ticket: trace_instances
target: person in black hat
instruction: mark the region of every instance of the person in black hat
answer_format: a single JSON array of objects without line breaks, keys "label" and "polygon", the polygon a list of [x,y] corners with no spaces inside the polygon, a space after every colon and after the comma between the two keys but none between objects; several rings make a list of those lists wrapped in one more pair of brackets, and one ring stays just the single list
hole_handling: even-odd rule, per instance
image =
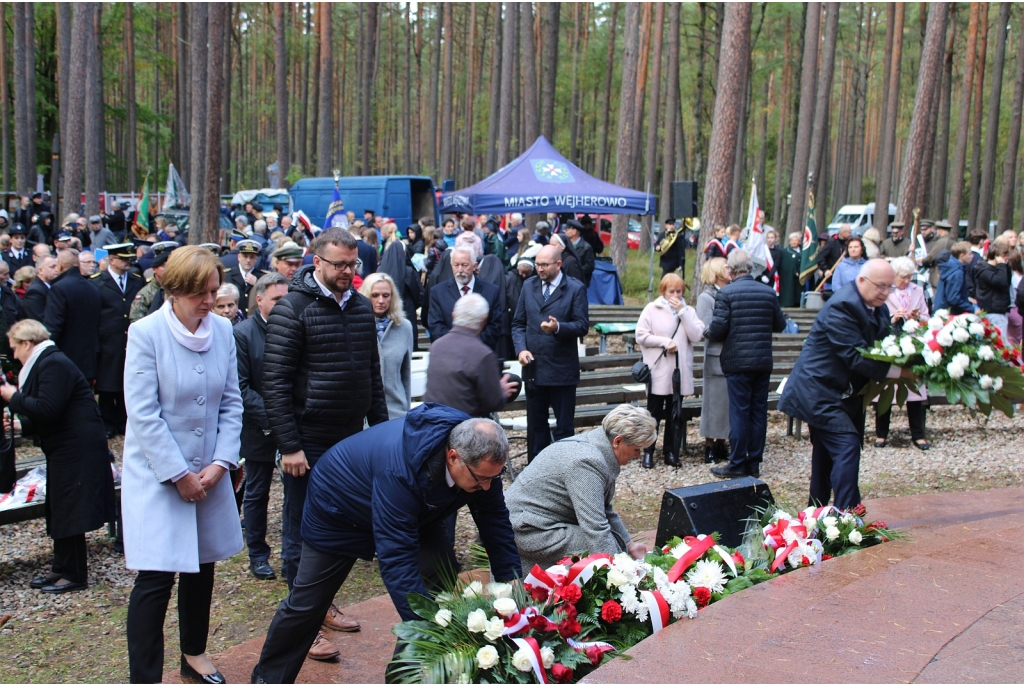
[{"label": "person in black hat", "polygon": [[109,262],[107,270],[95,274],[89,279],[99,290],[101,297],[100,332],[100,349],[95,387],[97,392],[100,410],[108,438],[124,432],[127,418],[124,401],[124,371],[130,310],[135,297],[144,286],[144,279],[131,268],[136,248],[131,242],[106,246]]},{"label": "person in black hat", "polygon": [[164,292],[160,281],[164,267],[171,252],[180,245],[174,241],[162,241],[153,245],[152,251],[153,257],[151,265],[153,275],[139,292],[132,303],[129,314],[129,321],[132,323],[156,311],[164,304]]},{"label": "person in black hat", "polygon": [[89,244],[94,251],[96,248],[103,249],[108,245],[117,244],[118,240],[114,235],[107,227],[103,225],[102,217],[98,215],[91,215],[88,220],[88,234]]},{"label": "person in black hat", "polygon": [[583,239],[582,234],[584,229],[583,224],[575,219],[570,219],[563,227],[562,232],[565,238],[569,240],[575,251],[583,272],[585,285],[589,287],[592,276],[595,269],[595,256],[592,248],[587,241]]},{"label": "person in black hat", "polygon": [[675,218],[667,218],[654,248],[660,253],[659,264],[663,271],[663,276],[683,267],[685,263],[685,257],[684,253],[685,241],[677,229]]},{"label": "person in black hat", "polygon": [[247,240],[251,240],[250,236],[242,229],[237,227],[229,233],[229,251],[221,256],[218,250],[216,254],[220,255],[221,261],[225,268],[235,270],[239,269],[238,254],[238,246],[240,242]]},{"label": "person in black hat", "polygon": [[153,258],[152,249],[154,241],[132,237],[130,239],[135,248],[135,260],[131,268],[145,281],[145,275],[147,270],[151,268]]},{"label": "person in black hat", "polygon": [[32,247],[36,244],[46,244],[52,247],[54,244],[55,233],[56,233],[52,214],[44,211],[37,215],[37,220],[30,229],[28,235],[28,242]]},{"label": "person in black hat", "polygon": [[225,272],[225,282],[234,284],[238,289],[240,295],[239,306],[242,310],[247,310],[251,291],[257,280],[267,272],[257,267],[261,251],[260,243],[250,238],[237,243],[237,266],[227,268]]},{"label": "person in black hat", "polygon": [[24,225],[20,223],[13,223],[10,231],[11,241],[11,246],[9,250],[5,251],[0,255],[9,267],[12,275],[19,269],[25,266],[34,266],[34,260],[32,254],[26,247],[26,243],[27,231]]}]

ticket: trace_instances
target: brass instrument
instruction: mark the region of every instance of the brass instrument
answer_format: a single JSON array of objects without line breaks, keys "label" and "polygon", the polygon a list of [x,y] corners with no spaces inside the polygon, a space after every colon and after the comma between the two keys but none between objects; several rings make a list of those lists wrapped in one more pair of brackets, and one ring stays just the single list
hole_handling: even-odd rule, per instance
[{"label": "brass instrument", "polygon": [[[661,252],[669,250],[682,232],[678,229],[667,231],[665,235],[655,247],[655,251]],[[686,229],[700,231],[700,218],[692,217],[683,220],[683,224]]]}]

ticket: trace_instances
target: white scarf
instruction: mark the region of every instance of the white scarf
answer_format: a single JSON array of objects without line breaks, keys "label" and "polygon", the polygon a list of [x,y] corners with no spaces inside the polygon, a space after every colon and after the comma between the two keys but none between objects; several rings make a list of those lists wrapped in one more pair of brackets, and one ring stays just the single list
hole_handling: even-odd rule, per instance
[{"label": "white scarf", "polygon": [[27,380],[39,356],[47,349],[56,345],[52,340],[46,340],[36,345],[33,350],[29,358],[23,366],[19,373],[18,380],[19,387],[24,387]]},{"label": "white scarf", "polygon": [[181,322],[173,311],[172,304],[169,298],[161,309],[172,335],[179,344],[194,352],[200,353],[208,351],[211,347],[213,342],[212,335],[213,327],[208,315],[201,319],[195,334],[191,333]]}]

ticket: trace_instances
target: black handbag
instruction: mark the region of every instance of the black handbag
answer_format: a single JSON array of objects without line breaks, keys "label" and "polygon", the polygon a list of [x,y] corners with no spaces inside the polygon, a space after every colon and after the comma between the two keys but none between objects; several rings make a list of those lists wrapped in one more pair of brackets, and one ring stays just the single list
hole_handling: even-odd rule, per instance
[{"label": "black handbag", "polygon": [[[651,369],[642,359],[631,366],[631,374],[634,381],[638,383],[649,384],[651,380]],[[676,326],[670,338],[674,337],[680,325],[681,321],[677,320]],[[655,366],[667,353],[666,349],[656,361]]]}]

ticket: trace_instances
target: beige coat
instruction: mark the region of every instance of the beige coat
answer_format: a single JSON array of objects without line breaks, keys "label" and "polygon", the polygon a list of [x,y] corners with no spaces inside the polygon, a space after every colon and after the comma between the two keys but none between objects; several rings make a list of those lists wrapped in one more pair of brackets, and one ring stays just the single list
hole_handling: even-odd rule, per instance
[{"label": "beige coat", "polygon": [[641,348],[643,359],[651,369],[651,395],[672,395],[672,375],[676,366],[674,354],[663,354],[673,339],[677,344],[681,377],[681,394],[686,395],[693,394],[693,343],[702,340],[705,327],[693,308],[687,305],[677,315],[664,298],[660,297],[645,307],[638,321],[636,332],[636,339]]}]

